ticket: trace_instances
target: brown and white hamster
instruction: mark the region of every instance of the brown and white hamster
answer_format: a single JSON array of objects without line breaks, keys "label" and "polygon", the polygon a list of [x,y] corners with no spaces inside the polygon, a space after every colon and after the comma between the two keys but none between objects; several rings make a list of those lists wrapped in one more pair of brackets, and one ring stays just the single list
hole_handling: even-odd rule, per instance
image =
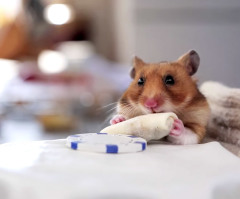
[{"label": "brown and white hamster", "polygon": [[180,118],[174,122],[174,127],[166,139],[175,144],[195,144],[201,142],[206,133],[206,126],[210,111],[208,104],[205,97],[199,91],[195,81],[191,76],[196,73],[199,66],[200,60],[198,53],[192,50],[182,56],[176,61],[172,62],[146,63],[136,56],[133,61],[133,67],[130,74],[133,79],[132,82],[120,99],[117,106],[117,114],[111,119],[110,123],[115,124],[140,115],[165,112],[173,112]]}]

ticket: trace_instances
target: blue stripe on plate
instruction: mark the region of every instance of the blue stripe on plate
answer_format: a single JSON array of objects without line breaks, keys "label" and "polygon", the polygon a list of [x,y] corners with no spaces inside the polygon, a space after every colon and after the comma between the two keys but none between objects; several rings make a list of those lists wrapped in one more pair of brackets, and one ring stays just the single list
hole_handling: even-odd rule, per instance
[{"label": "blue stripe on plate", "polygon": [[97,133],[95,134],[99,134],[102,135],[100,134],[105,135],[108,133],[103,133],[99,132],[101,133]]},{"label": "blue stripe on plate", "polygon": [[141,144],[142,146],[142,151],[146,149],[146,143],[145,142],[137,141],[133,143]]},{"label": "blue stripe on plate", "polygon": [[118,146],[116,145],[106,145],[106,153],[118,153]]},{"label": "blue stripe on plate", "polygon": [[78,146],[78,143],[80,142],[71,142],[71,148],[75,150],[77,150]]},{"label": "blue stripe on plate", "polygon": [[131,135],[127,137],[136,138],[137,138],[137,136]]}]

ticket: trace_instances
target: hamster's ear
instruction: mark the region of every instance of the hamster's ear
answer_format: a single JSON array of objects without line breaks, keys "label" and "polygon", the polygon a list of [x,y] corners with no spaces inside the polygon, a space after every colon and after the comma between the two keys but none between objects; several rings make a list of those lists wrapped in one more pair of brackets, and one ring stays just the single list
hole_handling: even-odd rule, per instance
[{"label": "hamster's ear", "polygon": [[197,52],[193,50],[190,50],[189,52],[181,56],[178,60],[178,62],[186,67],[187,71],[190,76],[196,73],[198,69],[200,62],[200,58]]},{"label": "hamster's ear", "polygon": [[136,56],[134,57],[132,63],[133,61],[133,67],[130,72],[131,79],[132,78],[134,78],[136,73],[136,69],[137,70],[143,66],[145,64],[143,60]]}]

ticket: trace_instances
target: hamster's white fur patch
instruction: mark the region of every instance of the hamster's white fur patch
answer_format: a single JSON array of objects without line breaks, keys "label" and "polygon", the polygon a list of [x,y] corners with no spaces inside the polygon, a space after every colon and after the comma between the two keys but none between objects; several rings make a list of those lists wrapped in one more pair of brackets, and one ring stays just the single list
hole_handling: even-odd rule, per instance
[{"label": "hamster's white fur patch", "polygon": [[178,136],[170,135],[168,136],[168,140],[174,144],[184,145],[193,144],[197,144],[199,142],[199,138],[198,135],[188,128],[185,127],[185,131],[181,134]]}]

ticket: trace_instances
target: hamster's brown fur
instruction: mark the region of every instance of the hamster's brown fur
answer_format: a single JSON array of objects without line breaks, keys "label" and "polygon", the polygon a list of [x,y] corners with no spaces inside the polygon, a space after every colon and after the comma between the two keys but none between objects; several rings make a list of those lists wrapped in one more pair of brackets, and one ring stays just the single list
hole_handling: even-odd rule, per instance
[{"label": "hamster's brown fur", "polygon": [[[117,111],[118,114],[123,116],[126,120],[140,115],[158,112],[174,112],[182,121],[185,127],[189,128],[193,132],[197,134],[198,142],[201,142],[205,134],[207,121],[209,116],[209,107],[205,97],[199,91],[195,81],[191,76],[197,71],[200,60],[198,54],[193,50],[180,57],[177,61],[171,62],[147,63],[136,57],[134,59],[133,68],[131,72],[132,82],[120,99],[118,104]],[[145,104],[147,99],[153,99],[157,104],[157,108],[146,108]],[[173,85],[165,83],[167,75],[173,77],[174,83]],[[142,85],[138,82],[144,79],[144,85]]]}]

